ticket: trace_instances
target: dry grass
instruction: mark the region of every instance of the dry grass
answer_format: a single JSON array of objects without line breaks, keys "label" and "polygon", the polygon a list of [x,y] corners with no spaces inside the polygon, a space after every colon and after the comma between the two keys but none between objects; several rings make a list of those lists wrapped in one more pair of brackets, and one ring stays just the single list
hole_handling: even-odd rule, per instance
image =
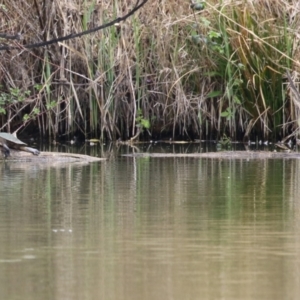
[{"label": "dry grass", "polygon": [[[266,137],[274,132],[286,134],[297,128],[295,121],[299,118],[284,89],[277,99],[269,89],[281,84],[285,69],[299,70],[298,1],[269,0],[243,1],[209,1],[203,11],[192,11],[187,0],[179,6],[176,0],[150,1],[132,17],[119,25],[88,35],[43,48],[0,52],[0,81],[4,97],[0,98],[1,129],[10,131],[27,127],[30,131],[54,137],[75,134],[114,140],[120,137],[126,139],[135,135],[141,128],[146,138],[150,131],[154,139],[162,135],[208,138],[225,133],[232,137],[240,137],[257,132]],[[43,41],[93,28],[128,12],[137,1],[88,1],[70,0],[56,1],[26,0],[12,1],[4,0],[0,10],[0,32],[21,32],[24,39],[19,43],[26,44]],[[220,33],[219,50],[202,41],[193,41],[193,35],[207,37],[210,32]],[[277,35],[285,30],[291,43],[288,47],[282,44],[287,41]],[[266,62],[261,60],[267,55],[271,55]],[[17,43],[13,41],[2,40],[2,43]],[[243,69],[237,69],[239,64],[245,65]],[[30,90],[30,96],[21,96]],[[237,86],[237,79],[244,82]],[[146,120],[152,125],[148,129]]]}]

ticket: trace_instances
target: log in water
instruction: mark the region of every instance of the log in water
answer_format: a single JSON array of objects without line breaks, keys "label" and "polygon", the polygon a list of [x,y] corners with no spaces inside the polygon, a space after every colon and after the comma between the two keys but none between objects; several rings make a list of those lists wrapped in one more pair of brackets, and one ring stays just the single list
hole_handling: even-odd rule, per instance
[{"label": "log in water", "polygon": [[71,153],[49,152],[42,152],[37,156],[27,152],[14,150],[15,149],[10,149],[10,156],[6,158],[2,156],[0,157],[0,161],[20,161],[25,162],[23,161],[34,162],[89,162],[102,161],[106,159],[104,158],[95,157],[81,154]]},{"label": "log in water", "polygon": [[159,158],[178,157],[203,158],[226,159],[270,159],[268,158],[275,159],[291,159],[300,158],[300,153],[296,152],[280,152],[258,151],[221,151],[219,152],[193,153],[143,153],[125,154],[122,156],[133,157],[155,157]]}]

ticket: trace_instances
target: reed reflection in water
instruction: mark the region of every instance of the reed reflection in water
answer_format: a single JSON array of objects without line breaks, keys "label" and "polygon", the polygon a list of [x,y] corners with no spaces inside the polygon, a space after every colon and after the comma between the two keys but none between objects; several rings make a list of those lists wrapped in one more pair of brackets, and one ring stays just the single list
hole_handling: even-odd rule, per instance
[{"label": "reed reflection in water", "polygon": [[1,164],[0,207],[0,290],[2,299],[190,299],[296,299],[300,291],[300,258],[299,162],[295,160],[223,160],[180,158],[116,158],[109,161],[87,165],[43,166],[32,166],[16,164]]}]

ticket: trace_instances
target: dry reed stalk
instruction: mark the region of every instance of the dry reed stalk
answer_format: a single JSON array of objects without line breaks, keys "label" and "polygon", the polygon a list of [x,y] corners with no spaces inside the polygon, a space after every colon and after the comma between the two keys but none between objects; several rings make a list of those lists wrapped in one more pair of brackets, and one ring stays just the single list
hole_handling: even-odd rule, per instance
[{"label": "dry reed stalk", "polygon": [[[9,129],[11,116],[15,115],[12,122],[16,127],[15,121],[21,122],[23,114],[30,114],[34,108],[39,110],[31,124],[37,124],[41,133],[55,136],[72,134],[76,132],[108,139],[129,138],[135,135],[143,120],[149,120],[154,138],[164,132],[174,136],[178,134],[186,137],[190,135],[202,137],[218,131],[221,137],[224,131],[235,137],[238,131],[251,133],[254,125],[259,123],[264,136],[267,136],[273,116],[279,110],[270,103],[263,86],[265,71],[284,66],[279,58],[267,69],[258,71],[253,69],[257,59],[262,55],[273,54],[277,49],[265,35],[267,21],[278,29],[283,26],[288,11],[288,30],[292,31],[299,22],[297,0],[210,1],[204,11],[192,11],[187,1],[179,5],[177,0],[161,0],[158,5],[156,1],[150,1],[133,16],[117,26],[89,35],[50,46],[29,51],[1,52],[0,77],[3,92],[9,93],[10,88],[18,88],[23,91],[31,90],[31,95],[23,102],[19,102],[15,107],[10,103],[3,104],[8,114],[1,116],[2,129]],[[133,7],[135,1],[93,1],[67,0],[51,2],[47,1],[20,0],[16,2],[4,0],[0,13],[1,32],[22,32],[24,39],[21,43],[31,43],[79,32],[95,27],[126,13]],[[194,43],[188,39],[195,32],[205,37],[213,31],[224,30],[217,26],[221,17],[227,22],[223,34],[227,36],[232,52],[220,57],[205,44]],[[239,101],[234,98],[236,91],[234,80],[238,73],[245,80],[244,93],[240,90]],[[295,33],[292,62],[297,69],[298,37]],[[248,13],[257,21],[257,32],[247,27]],[[227,63],[226,78],[218,75],[221,63]],[[256,40],[255,49],[261,54],[252,57],[251,39]],[[235,68],[237,58],[246,68],[240,71]],[[223,95],[210,97],[211,92],[222,91]],[[233,117],[221,116],[227,110]],[[290,56],[278,49],[278,54]],[[243,97],[253,102],[243,103]],[[228,74],[229,63],[232,69]],[[8,41],[13,44],[19,41]]]}]

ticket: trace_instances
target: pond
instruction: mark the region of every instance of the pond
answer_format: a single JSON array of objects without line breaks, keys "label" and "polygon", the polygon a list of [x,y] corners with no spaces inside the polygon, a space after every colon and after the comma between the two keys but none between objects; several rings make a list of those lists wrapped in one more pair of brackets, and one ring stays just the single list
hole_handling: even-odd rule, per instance
[{"label": "pond", "polygon": [[[222,160],[206,158],[134,158],[118,155],[131,150],[126,148],[121,151],[114,149],[107,156],[107,161],[88,164],[38,165],[27,163],[0,163],[1,178],[0,193],[0,293],[2,299],[131,299],[158,299],[297,299],[300,293],[300,206],[299,202],[300,186],[300,160],[293,159],[237,160]],[[161,151],[171,151],[163,147]]]}]

